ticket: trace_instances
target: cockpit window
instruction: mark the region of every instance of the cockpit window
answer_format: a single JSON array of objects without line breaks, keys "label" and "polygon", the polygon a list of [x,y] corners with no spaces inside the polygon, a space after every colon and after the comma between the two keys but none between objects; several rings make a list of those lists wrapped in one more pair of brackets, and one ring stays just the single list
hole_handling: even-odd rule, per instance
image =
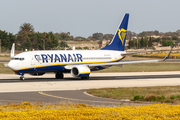
[{"label": "cockpit window", "polygon": [[21,61],[25,59],[23,58],[12,58],[12,60],[21,60]]}]

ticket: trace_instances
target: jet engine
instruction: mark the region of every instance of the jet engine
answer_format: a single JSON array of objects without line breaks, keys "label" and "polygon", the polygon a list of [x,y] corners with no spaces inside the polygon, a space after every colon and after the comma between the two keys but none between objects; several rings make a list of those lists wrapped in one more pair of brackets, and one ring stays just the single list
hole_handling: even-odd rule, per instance
[{"label": "jet engine", "polygon": [[86,66],[78,65],[80,66],[76,66],[71,69],[71,75],[77,77],[85,78],[89,78],[90,70],[87,66]]}]

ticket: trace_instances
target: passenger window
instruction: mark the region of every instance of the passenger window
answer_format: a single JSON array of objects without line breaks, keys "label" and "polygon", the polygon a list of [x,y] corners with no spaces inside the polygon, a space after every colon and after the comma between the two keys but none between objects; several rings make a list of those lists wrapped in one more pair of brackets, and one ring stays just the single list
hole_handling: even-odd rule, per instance
[{"label": "passenger window", "polygon": [[20,58],[21,61],[25,59],[24,58]]}]

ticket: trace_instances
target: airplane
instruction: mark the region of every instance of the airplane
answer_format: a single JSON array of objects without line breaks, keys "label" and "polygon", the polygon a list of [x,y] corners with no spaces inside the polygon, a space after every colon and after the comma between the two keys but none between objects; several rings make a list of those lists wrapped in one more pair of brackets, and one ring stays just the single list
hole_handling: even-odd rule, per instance
[{"label": "airplane", "polygon": [[81,79],[89,79],[89,74],[90,76],[91,71],[95,71],[100,70],[111,67],[111,66],[116,65],[123,66],[123,64],[139,63],[150,62],[157,62],[166,60],[169,56],[171,52],[172,48],[171,49],[164,59],[160,60],[147,60],[135,61],[121,62],[126,56],[127,55],[139,53],[144,52],[150,52],[148,51],[135,52],[127,53],[125,51],[125,46],[127,31],[129,17],[129,13],[126,13],[123,18],[115,33],[115,34],[110,44],[103,48],[99,50],[49,50],[33,51],[23,52],[15,56],[14,54],[15,48],[15,44],[13,43],[10,55],[11,59],[7,66],[17,74],[20,75],[20,80],[25,80],[24,74],[28,73],[31,75],[36,76],[43,75],[46,73],[50,72],[54,72],[55,74],[55,78],[57,79],[61,79],[65,78],[63,73],[71,73],[72,76],[77,77],[81,77]]}]

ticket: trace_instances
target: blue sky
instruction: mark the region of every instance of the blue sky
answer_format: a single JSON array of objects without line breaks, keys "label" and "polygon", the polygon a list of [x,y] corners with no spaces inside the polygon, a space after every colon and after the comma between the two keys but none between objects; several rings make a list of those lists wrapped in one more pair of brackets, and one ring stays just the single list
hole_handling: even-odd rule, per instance
[{"label": "blue sky", "polygon": [[70,32],[74,37],[78,36],[87,37],[91,35],[96,32],[100,32],[104,34],[111,33],[109,34],[114,34],[122,18],[125,13],[129,13],[130,15],[128,30],[138,33],[144,31],[151,31],[157,30],[161,32],[174,32],[180,28],[180,13],[179,15],[180,7],[180,0],[149,0],[151,1],[143,0],[1,0],[0,3],[1,4],[0,11],[1,20],[0,25],[0,30],[4,30],[16,34],[19,30],[20,25],[24,23],[31,23],[34,27],[36,32],[47,32],[51,31],[56,32]]}]

